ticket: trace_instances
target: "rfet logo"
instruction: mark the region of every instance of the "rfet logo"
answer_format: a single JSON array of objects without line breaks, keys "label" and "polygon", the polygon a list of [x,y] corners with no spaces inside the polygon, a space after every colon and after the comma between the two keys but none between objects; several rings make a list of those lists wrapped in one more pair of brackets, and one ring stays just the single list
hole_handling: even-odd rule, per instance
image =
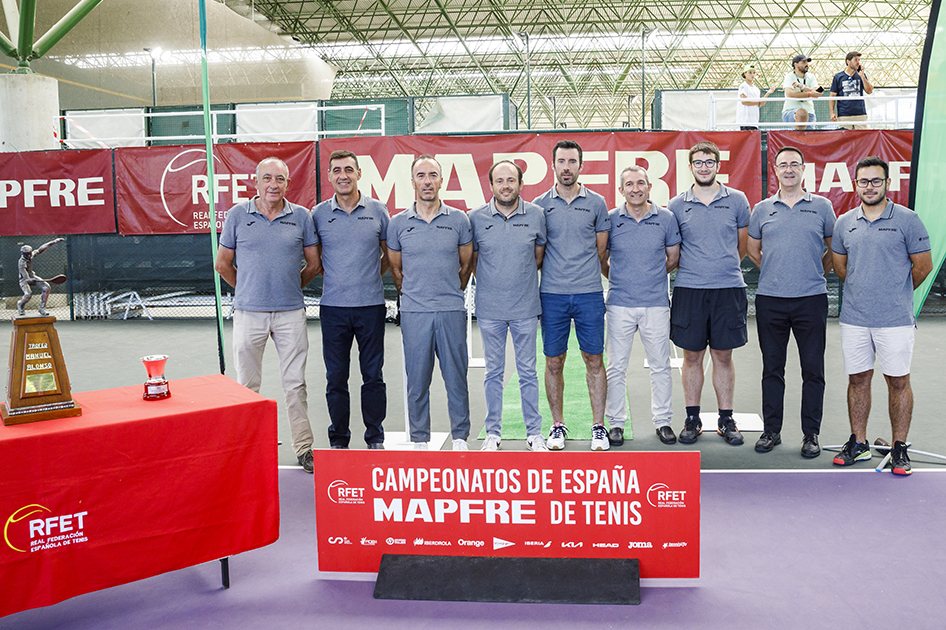
[{"label": "rfet logo", "polygon": [[9,516],[4,525],[3,531],[4,541],[9,548],[15,551],[24,553],[82,543],[88,540],[85,534],[85,522],[88,512],[84,511],[69,514],[53,515],[51,509],[39,504],[29,504],[17,510]]},{"label": "rfet logo", "polygon": [[686,508],[685,497],[687,491],[683,490],[671,490],[667,484],[661,483],[655,483],[647,490],[647,498],[648,502],[652,507],[659,508]]},{"label": "rfet logo", "polygon": [[329,499],[334,503],[339,504],[364,504],[364,488],[352,487],[344,480],[335,480],[329,484],[327,490]]},{"label": "rfet logo", "polygon": [[[206,149],[186,149],[171,158],[165,167],[161,177],[159,190],[164,214],[178,225],[197,230],[207,230],[209,225],[209,185],[206,173]],[[215,172],[214,178],[217,195],[216,203],[223,207],[217,209],[216,228],[220,230],[227,209],[238,202],[251,200],[255,193],[254,174]],[[190,208],[183,200],[182,191],[190,191]],[[170,209],[175,208],[186,219],[182,222]],[[220,157],[214,155],[215,171],[219,168]],[[221,201],[220,197],[229,193],[230,199]]]}]

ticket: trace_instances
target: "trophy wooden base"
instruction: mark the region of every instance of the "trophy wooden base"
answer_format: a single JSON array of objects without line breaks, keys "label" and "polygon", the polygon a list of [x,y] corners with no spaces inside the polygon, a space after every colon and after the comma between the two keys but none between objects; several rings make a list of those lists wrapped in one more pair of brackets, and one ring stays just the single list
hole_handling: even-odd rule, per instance
[{"label": "trophy wooden base", "polygon": [[20,317],[13,321],[14,329],[10,347],[10,361],[6,403],[0,406],[0,415],[5,426],[58,418],[79,416],[83,412],[71,395],[71,388],[59,341],[58,334],[54,327],[55,316],[41,317]]}]

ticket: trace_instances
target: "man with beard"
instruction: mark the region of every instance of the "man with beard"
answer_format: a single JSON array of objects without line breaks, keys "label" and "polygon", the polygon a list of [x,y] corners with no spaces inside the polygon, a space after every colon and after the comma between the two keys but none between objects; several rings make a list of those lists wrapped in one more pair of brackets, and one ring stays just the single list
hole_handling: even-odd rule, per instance
[{"label": "man with beard", "polygon": [[847,466],[872,458],[865,433],[871,406],[871,383],[875,359],[879,360],[888,388],[888,405],[893,440],[891,463],[893,474],[909,475],[912,471],[906,443],[912,415],[913,401],[910,374],[916,322],[913,307],[913,292],[933,269],[928,233],[918,215],[910,209],[890,201],[886,196],[890,184],[888,164],[880,158],[872,156],[860,160],[855,169],[855,185],[862,204],[842,215],[837,222],[832,247],[835,272],[845,282],[840,319],[841,342],[846,372],[849,376],[848,407],[852,435],[832,463],[839,466]]},{"label": "man with beard", "polygon": [[549,191],[533,201],[545,210],[548,238],[541,280],[542,334],[546,359],[545,384],[553,421],[547,448],[554,450],[564,449],[566,433],[563,415],[564,366],[573,319],[582,357],[585,364],[593,420],[591,449],[597,451],[608,450],[610,445],[604,421],[607,381],[603,358],[605,309],[600,267],[605,255],[610,223],[607,206],[603,197],[579,184],[578,179],[582,166],[582,149],[575,141],[564,140],[557,142],[552,154],[555,183]]},{"label": "man with beard", "polygon": [[427,450],[430,437],[430,412],[429,389],[432,377],[434,357],[438,358],[447,394],[454,450],[468,450],[467,440],[470,430],[468,386],[467,381],[468,359],[466,340],[466,318],[463,292],[471,275],[473,247],[470,222],[466,214],[441,202],[439,192],[443,184],[440,165],[431,155],[423,154],[413,161],[411,171],[416,200],[412,206],[390,220],[387,243],[392,276],[401,296],[401,324],[407,380],[408,411],[411,439],[417,450]]},{"label": "man with beard", "polygon": [[828,301],[825,276],[831,268],[831,243],[835,220],[831,201],[802,189],[804,157],[796,147],[783,147],[775,154],[774,165],[779,184],[778,193],[756,205],[750,218],[748,234],[748,256],[761,269],[755,301],[757,330],[763,362],[762,395],[764,431],[754,447],[757,452],[768,452],[781,443],[787,351],[790,333],[794,335],[798,349],[803,381],[801,411],[803,437],[801,455],[807,458],[817,457],[821,451],[818,439],[822,418],[825,382],[824,361]]},{"label": "man with beard", "polygon": [[746,287],[740,265],[745,254],[750,213],[746,195],[716,181],[720,156],[718,147],[710,142],[699,142],[689,150],[689,165],[695,184],[669,201],[668,208],[677,218],[682,239],[679,268],[675,281],[671,311],[671,340],[685,351],[682,377],[687,416],[678,440],[686,444],[695,443],[701,433],[700,402],[704,379],[703,358],[708,344],[713,365],[712,378],[718,405],[718,433],[731,445],[742,445],[743,439],[732,418],[735,374],[731,351],[747,343],[747,306]]},{"label": "man with beard", "polygon": [[[783,87],[786,98],[783,105],[782,118],[783,122],[812,123],[816,122],[815,108],[813,99],[819,98],[824,92],[817,78],[808,71],[811,58],[799,53],[793,58],[792,63],[793,70],[785,75],[783,82]],[[807,128],[808,124],[797,124],[795,130],[803,130]]]},{"label": "man with beard", "polygon": [[527,431],[527,448],[532,451],[547,451],[541,431],[542,419],[538,409],[538,384],[536,372],[536,341],[539,315],[541,311],[538,276],[544,256],[546,237],[546,223],[543,209],[520,198],[523,170],[511,161],[501,161],[490,167],[489,176],[493,197],[489,203],[468,213],[473,231],[473,267],[476,280],[476,316],[482,340],[486,367],[484,386],[487,411],[485,425],[487,436],[481,450],[488,451],[498,450],[501,440],[503,384],[507,334],[512,335],[520,391],[522,412]]}]

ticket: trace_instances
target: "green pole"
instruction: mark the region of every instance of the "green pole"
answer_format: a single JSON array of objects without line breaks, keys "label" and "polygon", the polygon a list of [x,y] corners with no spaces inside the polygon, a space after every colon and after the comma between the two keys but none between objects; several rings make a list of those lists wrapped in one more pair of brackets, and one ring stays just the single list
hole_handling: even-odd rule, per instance
[{"label": "green pole", "polygon": [[[206,9],[205,0],[199,0],[199,24],[201,48],[201,72],[206,155],[209,192],[209,216],[212,256],[216,258],[217,242],[216,215],[215,207],[216,189],[214,173],[213,150],[213,136],[211,120],[208,69],[207,64]],[[221,373],[225,373],[226,368],[223,341],[223,324],[220,276],[213,271],[215,294],[215,303],[217,326],[218,353]]]},{"label": "green pole", "polygon": [[[80,0],[80,2],[52,27],[33,45],[31,58],[35,59],[41,57],[99,4],[103,0]],[[30,0],[31,4],[36,0]],[[31,32],[30,42],[32,37]]]},{"label": "green pole", "polygon": [[15,59],[18,58],[18,53],[17,48],[9,38],[0,31],[0,52]]},{"label": "green pole", "polygon": [[22,0],[20,10],[20,15],[18,41],[18,50],[17,57],[19,67],[28,69],[32,51],[32,40],[34,32],[35,16],[35,4],[36,0]]}]

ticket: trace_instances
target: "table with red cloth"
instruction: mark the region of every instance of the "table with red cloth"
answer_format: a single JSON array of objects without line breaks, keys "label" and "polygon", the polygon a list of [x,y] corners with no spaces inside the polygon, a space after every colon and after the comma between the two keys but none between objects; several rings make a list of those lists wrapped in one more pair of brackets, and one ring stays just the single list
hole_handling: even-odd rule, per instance
[{"label": "table with red cloth", "polygon": [[78,417],[0,427],[0,523],[3,527],[0,556],[0,616],[51,604],[79,595],[254,549],[277,541],[279,529],[276,403],[246,389],[223,374],[170,381],[171,398],[154,401],[142,400],[143,385],[74,394],[84,413]]}]

